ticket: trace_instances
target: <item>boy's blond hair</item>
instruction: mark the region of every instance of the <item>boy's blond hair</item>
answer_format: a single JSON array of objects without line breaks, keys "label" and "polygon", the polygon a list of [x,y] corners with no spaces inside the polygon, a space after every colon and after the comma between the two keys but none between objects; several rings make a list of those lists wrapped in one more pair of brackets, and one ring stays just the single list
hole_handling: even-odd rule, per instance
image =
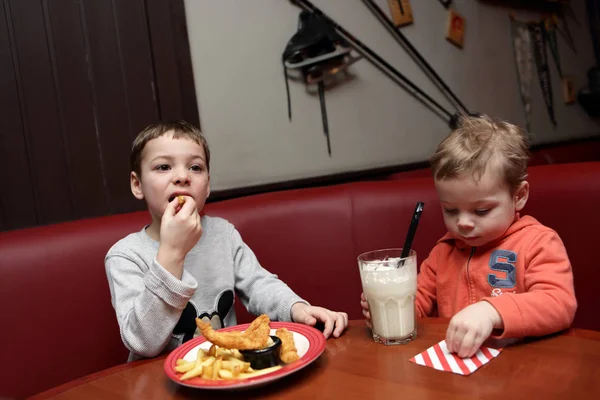
[{"label": "boy's blond hair", "polygon": [[206,139],[199,129],[186,121],[180,120],[179,121],[161,122],[149,125],[140,132],[133,142],[130,157],[130,165],[131,171],[135,172],[141,179],[141,165],[142,153],[145,146],[150,140],[160,137],[171,131],[174,139],[183,138],[190,139],[202,146],[205,154],[207,171],[210,171],[210,151]]},{"label": "boy's blond hair", "polygon": [[527,177],[527,164],[529,157],[529,144],[524,131],[520,128],[505,121],[493,119],[486,115],[478,117],[469,117],[465,116],[460,119],[458,128],[451,132],[440,144],[430,160],[435,181],[454,178],[463,173],[472,173],[475,179],[479,180],[484,173],[488,165],[494,163],[503,173],[505,181],[513,192]]}]

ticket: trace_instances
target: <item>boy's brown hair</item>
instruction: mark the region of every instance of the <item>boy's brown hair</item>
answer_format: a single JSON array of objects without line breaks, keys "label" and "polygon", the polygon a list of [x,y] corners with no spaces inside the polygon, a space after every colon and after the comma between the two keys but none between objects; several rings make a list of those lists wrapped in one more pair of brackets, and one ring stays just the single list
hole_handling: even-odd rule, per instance
[{"label": "boy's brown hair", "polygon": [[527,178],[527,165],[529,157],[529,144],[524,131],[520,128],[505,121],[493,119],[486,115],[476,117],[465,116],[460,119],[458,128],[452,131],[440,144],[430,160],[435,181],[454,178],[465,172],[471,172],[476,180],[481,178],[488,164],[495,163],[500,167],[506,182],[513,191]]},{"label": "boy's brown hair", "polygon": [[130,165],[131,171],[135,172],[141,179],[141,163],[142,153],[145,146],[150,140],[158,138],[168,132],[172,132],[175,139],[182,138],[187,138],[192,140],[202,146],[205,154],[207,171],[210,171],[210,151],[206,139],[200,130],[193,125],[183,120],[176,121],[162,122],[149,125],[140,132],[133,142],[130,157]]}]

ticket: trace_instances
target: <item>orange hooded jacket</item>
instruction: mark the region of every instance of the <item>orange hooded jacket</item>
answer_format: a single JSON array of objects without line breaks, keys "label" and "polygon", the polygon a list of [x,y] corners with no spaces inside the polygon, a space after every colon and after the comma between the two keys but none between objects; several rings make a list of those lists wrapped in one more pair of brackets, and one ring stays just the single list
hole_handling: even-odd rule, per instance
[{"label": "orange hooded jacket", "polygon": [[470,304],[483,300],[494,306],[503,320],[504,330],[498,337],[509,338],[546,335],[568,328],[572,323],[577,306],[574,290],[572,270],[565,247],[557,233],[528,215],[521,218],[517,215],[515,221],[509,228],[502,238],[482,246],[472,248],[460,240],[454,239],[449,233],[440,239],[420,268],[416,300],[417,312],[420,317],[435,315],[450,317]]}]

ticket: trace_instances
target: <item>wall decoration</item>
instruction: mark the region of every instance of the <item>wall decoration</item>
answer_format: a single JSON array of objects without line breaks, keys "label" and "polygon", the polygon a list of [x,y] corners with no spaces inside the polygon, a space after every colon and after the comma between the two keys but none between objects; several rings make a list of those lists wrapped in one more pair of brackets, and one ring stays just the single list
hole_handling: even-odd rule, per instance
[{"label": "wall decoration", "polygon": [[352,57],[350,44],[337,32],[332,24],[320,15],[303,10],[299,15],[298,30],[288,42],[282,56],[287,95],[288,117],[291,122],[291,103],[288,78],[301,81],[308,86],[317,85],[321,109],[323,131],[326,138],[328,154],[331,158],[331,147],[327,114],[325,102],[325,84],[335,82],[336,76],[346,73],[347,68],[361,57]]},{"label": "wall decoration", "polygon": [[526,23],[516,20],[512,14],[510,15],[511,29],[511,37],[517,73],[517,78],[520,96],[524,112],[526,130],[531,133],[531,88],[533,77],[533,60],[531,38],[529,29]]},{"label": "wall decoration", "polygon": [[466,22],[463,16],[462,16],[451,8],[450,7],[448,14],[448,18],[446,38],[448,40],[452,43],[461,48],[462,48],[464,43],[465,27]]},{"label": "wall decoration", "polygon": [[563,77],[562,81],[563,85],[563,92],[565,104],[571,104],[575,103],[576,97],[576,92],[574,87],[574,83],[572,79],[572,78],[567,77]]},{"label": "wall decoration", "polygon": [[544,21],[532,22],[528,24],[532,42],[534,59],[537,68],[539,84],[543,94],[544,100],[551,122],[556,125],[556,121],[553,108],[553,95],[546,48],[546,37],[544,33]]},{"label": "wall decoration", "polygon": [[469,115],[473,116],[480,115],[479,113],[471,113],[450,88],[405,36],[394,24],[377,4],[374,0],[361,0],[372,14],[377,18],[393,37],[411,57],[448,100],[457,111],[456,113],[452,115],[449,122],[449,126],[454,129],[459,119],[459,115]]},{"label": "wall decoration", "polygon": [[546,40],[550,49],[556,66],[560,76],[562,77],[563,75],[560,63],[556,30],[556,25],[551,18],[544,18],[544,32]]},{"label": "wall decoration", "polygon": [[392,19],[396,27],[398,27],[410,24],[413,22],[413,16],[411,7],[410,0],[388,0],[388,6],[392,15]]},{"label": "wall decoration", "polygon": [[[308,0],[290,0],[296,5],[304,10],[317,16],[332,26],[336,33],[339,34],[350,47],[371,64],[417,100],[427,107],[436,115],[450,124],[452,121],[453,114],[414,83],[370,48],[325,14]],[[287,85],[287,77],[286,56],[284,52],[284,70],[286,74],[286,87]],[[289,52],[290,56],[294,52]]]}]

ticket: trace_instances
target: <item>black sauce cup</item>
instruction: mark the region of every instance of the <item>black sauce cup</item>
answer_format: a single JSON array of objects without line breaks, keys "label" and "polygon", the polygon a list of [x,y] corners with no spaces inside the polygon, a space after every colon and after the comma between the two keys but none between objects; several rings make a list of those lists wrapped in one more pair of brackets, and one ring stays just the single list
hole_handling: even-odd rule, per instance
[{"label": "black sauce cup", "polygon": [[251,367],[255,370],[268,368],[279,364],[279,357],[281,345],[281,340],[276,336],[270,336],[273,341],[273,345],[259,350],[240,350],[240,352],[243,356],[245,361],[250,363]]}]

